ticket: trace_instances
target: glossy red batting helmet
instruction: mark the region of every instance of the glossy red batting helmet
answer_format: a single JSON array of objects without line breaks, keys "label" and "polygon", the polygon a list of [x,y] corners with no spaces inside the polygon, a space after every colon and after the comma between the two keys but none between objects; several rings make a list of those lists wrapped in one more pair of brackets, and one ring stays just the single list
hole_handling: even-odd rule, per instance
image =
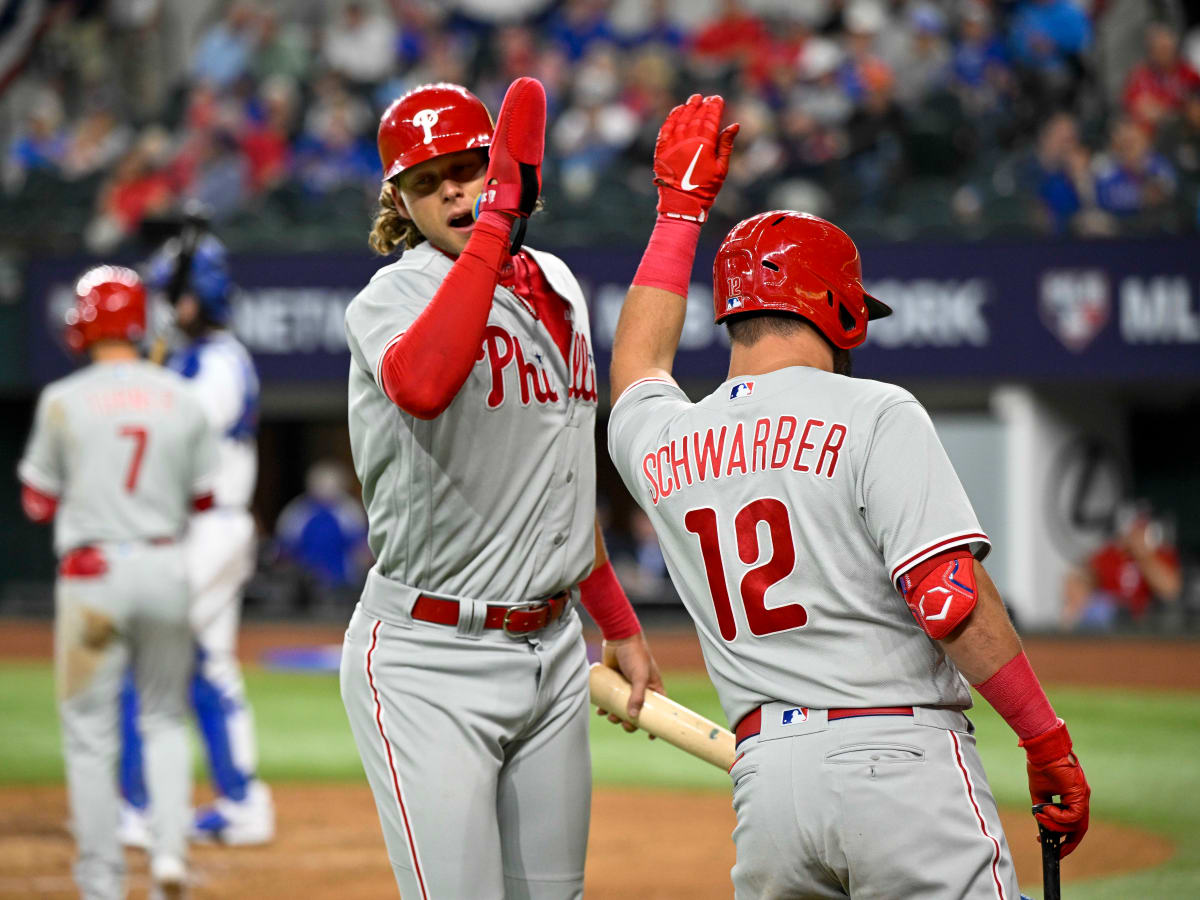
[{"label": "glossy red batting helmet", "polygon": [[485,148],[490,144],[493,128],[492,119],[482,102],[464,87],[448,83],[436,83],[417,87],[394,101],[381,118],[377,140],[385,181],[413,166],[438,156],[470,149]]},{"label": "glossy red batting helmet", "polygon": [[838,348],[850,349],[865,341],[867,321],[891,315],[891,307],[866,294],[862,285],[859,252],[850,237],[835,225],[819,217],[803,213],[776,210],[745,219],[731,230],[718,250],[714,265],[714,307],[716,323],[736,314],[759,311],[778,311],[796,314],[808,320]]},{"label": "glossy red batting helmet", "polygon": [[145,334],[146,322],[146,292],[139,276],[131,269],[119,266],[102,265],[89,270],[82,275],[76,285],[76,305],[67,311],[65,318],[65,340],[69,347],[76,352],[83,352],[95,342],[102,340],[140,341]]}]

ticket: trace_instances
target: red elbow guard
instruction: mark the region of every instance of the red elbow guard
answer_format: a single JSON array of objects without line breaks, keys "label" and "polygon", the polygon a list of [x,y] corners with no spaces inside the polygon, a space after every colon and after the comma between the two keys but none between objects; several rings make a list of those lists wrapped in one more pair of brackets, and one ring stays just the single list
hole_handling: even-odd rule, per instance
[{"label": "red elbow guard", "polygon": [[973,565],[973,557],[968,548],[960,546],[939,554],[921,563],[901,576],[898,583],[902,594],[916,620],[931,638],[938,640],[945,638],[970,614],[978,600]]}]

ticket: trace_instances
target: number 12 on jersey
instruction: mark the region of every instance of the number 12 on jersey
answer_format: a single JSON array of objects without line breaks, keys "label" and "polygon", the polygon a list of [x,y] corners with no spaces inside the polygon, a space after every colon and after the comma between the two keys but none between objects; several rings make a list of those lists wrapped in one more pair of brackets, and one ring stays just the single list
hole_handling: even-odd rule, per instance
[{"label": "number 12 on jersey", "polygon": [[[762,498],[749,503],[736,514],[733,524],[740,561],[748,565],[759,560],[761,549],[758,534],[758,523],[767,523],[772,554],[761,564],[747,571],[740,581],[739,591],[747,622],[752,633],[759,637],[804,626],[808,619],[806,608],[796,602],[767,609],[764,596],[770,587],[788,576],[795,567],[795,548],[787,507],[777,498]],[[738,628],[728,589],[728,583],[721,552],[718,516],[714,509],[706,507],[688,511],[683,519],[686,529],[698,537],[708,583],[721,636],[726,641],[735,640]]]}]

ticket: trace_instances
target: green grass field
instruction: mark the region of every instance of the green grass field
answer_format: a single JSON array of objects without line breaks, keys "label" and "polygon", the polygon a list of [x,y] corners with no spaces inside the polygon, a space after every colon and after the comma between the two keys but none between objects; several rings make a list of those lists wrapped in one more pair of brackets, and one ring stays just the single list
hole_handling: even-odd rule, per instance
[{"label": "green grass field", "polygon": [[[1141,873],[1071,884],[1071,900],[1126,900],[1144,898],[1200,896],[1200,696],[1182,693],[1050,687],[1058,713],[1068,720],[1093,788],[1093,818],[1138,827],[1164,836],[1177,844],[1176,855],[1164,865]],[[259,725],[262,775],[270,781],[342,781],[363,778],[340,700],[336,676],[249,670],[246,674]],[[59,783],[62,778],[62,761],[50,666],[46,663],[0,663],[0,783]],[[595,780],[598,785],[647,786],[726,791],[729,783],[723,772],[670,748],[632,736],[594,717],[592,739]],[[999,804],[1020,809],[1028,804],[1023,757],[1009,728],[984,703],[974,711],[980,747]],[[722,716],[710,685],[704,675],[668,673],[666,679],[673,698],[721,722]]]}]

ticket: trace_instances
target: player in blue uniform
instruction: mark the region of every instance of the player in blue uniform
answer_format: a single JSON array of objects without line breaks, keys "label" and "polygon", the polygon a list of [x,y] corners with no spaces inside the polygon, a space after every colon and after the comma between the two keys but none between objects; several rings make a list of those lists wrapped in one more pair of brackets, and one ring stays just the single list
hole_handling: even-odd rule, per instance
[{"label": "player in blue uniform", "polygon": [[[232,844],[260,844],[274,837],[274,810],[269,788],[256,778],[257,750],[252,714],[236,654],[236,641],[241,609],[241,592],[254,567],[255,524],[249,509],[256,481],[259,380],[250,354],[229,329],[232,286],[224,247],[212,235],[203,235],[187,253],[183,239],[172,239],[147,265],[147,283],[153,289],[166,291],[174,306],[175,324],[183,342],[167,357],[166,365],[186,378],[219,436],[214,508],[191,518],[187,542],[188,570],[193,593],[190,618],[197,645],[197,659],[191,694],[196,717],[206,747],[216,799],[212,806],[197,811],[192,837]],[[144,813],[146,798],[141,771],[140,743],[135,726],[136,697],[129,686],[124,694],[124,750],[121,769],[123,793],[127,802],[122,821],[122,840],[137,845],[140,837],[139,809]]]}]

